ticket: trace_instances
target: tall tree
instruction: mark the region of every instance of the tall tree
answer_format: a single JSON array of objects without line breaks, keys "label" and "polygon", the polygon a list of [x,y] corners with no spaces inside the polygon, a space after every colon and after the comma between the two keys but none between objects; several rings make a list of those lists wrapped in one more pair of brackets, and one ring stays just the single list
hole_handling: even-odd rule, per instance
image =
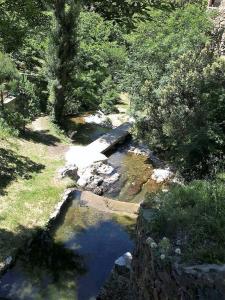
[{"label": "tall tree", "polygon": [[80,9],[80,0],[54,0],[53,5],[53,10],[54,14],[53,19],[52,35],[49,44],[49,53],[48,57],[50,76],[50,82],[49,86],[50,90],[50,99],[52,106],[52,115],[54,122],[60,125],[62,124],[65,105],[70,98],[72,94],[71,92],[73,79],[74,70],[76,65],[77,41],[76,37],[77,35],[77,26]]}]

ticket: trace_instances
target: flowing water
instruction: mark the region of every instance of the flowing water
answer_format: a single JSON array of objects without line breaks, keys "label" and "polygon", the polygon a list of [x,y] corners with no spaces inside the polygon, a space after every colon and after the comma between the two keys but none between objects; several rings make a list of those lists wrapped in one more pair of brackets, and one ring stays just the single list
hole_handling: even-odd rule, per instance
[{"label": "flowing water", "polygon": [[114,185],[111,188],[105,195],[111,198],[122,201],[132,202],[139,203],[143,201],[148,193],[158,192],[157,191],[162,188],[162,185],[156,183],[151,177],[153,171],[153,167],[150,161],[146,156],[138,155],[129,152],[129,141],[115,150],[108,154],[108,163],[114,167],[121,176],[119,181]]},{"label": "flowing water", "polygon": [[[93,209],[78,206],[75,199],[60,219],[54,229],[51,230],[46,242],[41,239],[34,242],[30,250],[25,249],[19,256],[14,267],[7,272],[0,280],[0,299],[23,300],[76,300],[86,300],[95,299],[100,289],[109,275],[115,260],[126,252],[133,250],[133,232],[135,220],[127,217],[119,217],[99,212]],[[140,203],[147,193],[157,191],[161,187],[155,184],[150,178],[153,170],[151,165],[146,157],[134,155],[128,152],[129,140],[123,145],[119,146],[116,150],[108,154],[108,161],[118,172],[122,174],[120,179],[105,195],[119,200]],[[88,144],[110,130],[98,125],[90,124],[85,124],[83,117],[78,118],[71,118],[67,120],[67,130],[74,133],[74,143],[84,145]]]},{"label": "flowing water", "polygon": [[[122,201],[139,203],[144,200],[146,194],[158,191],[162,186],[155,183],[155,181],[151,179],[153,168],[148,158],[144,156],[139,156],[128,152],[129,146],[131,140],[127,139],[123,145],[118,146],[105,155],[109,156],[108,163],[114,167],[121,176],[120,180],[113,185],[110,190],[103,195]],[[67,118],[66,123],[67,132],[75,132],[73,140],[75,144],[87,145],[105,133],[109,132],[110,129],[97,124],[89,124],[85,122],[85,118],[91,114],[85,114],[78,117],[73,117]]]}]

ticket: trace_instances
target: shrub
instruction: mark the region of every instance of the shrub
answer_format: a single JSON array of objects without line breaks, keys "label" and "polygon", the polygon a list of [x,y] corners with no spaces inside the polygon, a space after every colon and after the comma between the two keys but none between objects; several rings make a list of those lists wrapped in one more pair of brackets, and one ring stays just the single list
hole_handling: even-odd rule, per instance
[{"label": "shrub", "polygon": [[0,117],[0,140],[4,140],[9,138],[13,136],[18,136],[18,130],[9,125],[3,117]]},{"label": "shrub", "polygon": [[197,263],[225,263],[224,245],[225,241],[225,234],[224,230],[225,224],[225,203],[224,199],[225,191],[224,179],[216,181],[195,181],[186,186],[177,186],[172,188],[169,192],[160,194],[156,196],[151,196],[146,200],[147,204],[155,209],[155,214],[150,226],[149,230],[154,238],[160,239],[165,236],[170,239],[181,248],[183,254],[182,256],[185,261],[189,261]]}]

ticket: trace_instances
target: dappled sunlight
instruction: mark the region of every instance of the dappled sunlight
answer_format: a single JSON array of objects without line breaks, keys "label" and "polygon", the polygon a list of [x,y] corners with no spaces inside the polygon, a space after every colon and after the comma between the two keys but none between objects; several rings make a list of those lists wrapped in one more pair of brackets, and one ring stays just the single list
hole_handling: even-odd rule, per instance
[{"label": "dappled sunlight", "polygon": [[10,183],[18,179],[18,178],[29,179],[36,173],[38,173],[42,171],[45,167],[43,164],[37,163],[33,161],[27,157],[20,155],[13,151],[8,149],[0,148],[0,195],[2,195],[6,192],[5,189]]}]

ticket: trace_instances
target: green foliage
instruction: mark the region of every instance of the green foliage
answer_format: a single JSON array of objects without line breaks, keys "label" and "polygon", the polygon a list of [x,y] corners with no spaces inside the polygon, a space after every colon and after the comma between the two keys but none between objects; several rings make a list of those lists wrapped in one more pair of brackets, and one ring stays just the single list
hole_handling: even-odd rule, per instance
[{"label": "green foliage", "polygon": [[7,0],[0,0],[0,41],[3,45],[5,51],[9,53],[15,51],[22,46],[25,38],[33,33],[37,30],[37,27],[43,26],[47,23],[48,17],[44,14],[45,8],[42,1],[36,0],[13,0],[15,1]]},{"label": "green foliage", "polygon": [[17,113],[19,113],[21,117],[22,118],[17,117],[14,124],[17,124],[17,127],[22,127],[22,125],[24,126],[30,121],[38,114],[40,107],[39,99],[36,97],[35,92],[35,88],[34,84],[33,84],[25,78],[22,78],[18,81],[15,93],[17,98]]},{"label": "green foliage", "polygon": [[17,130],[14,128],[9,126],[7,122],[6,124],[6,120],[2,117],[0,117],[0,140],[6,140],[11,137],[14,136],[18,136],[18,130]]},{"label": "green foliage", "polygon": [[137,120],[137,129],[138,135],[145,139],[155,149],[162,151],[167,151],[171,160],[175,161],[180,168],[185,172],[192,170],[195,176],[203,175],[208,171],[207,164],[210,155],[219,156],[225,147],[223,118],[225,105],[225,95],[224,60],[216,57],[212,51],[210,37],[212,26],[211,21],[206,12],[196,5],[188,5],[167,15],[161,12],[157,11],[151,23],[142,23],[134,34],[127,37],[130,44],[130,56],[126,71],[124,87],[127,87],[132,97],[133,111]]},{"label": "green foliage", "polygon": [[1,111],[2,117],[4,114],[4,94],[13,86],[14,80],[18,77],[18,73],[16,68],[14,64],[8,55],[4,54],[5,53],[0,52],[0,95],[1,107]]},{"label": "green foliage", "polygon": [[225,263],[225,257],[224,251],[225,235],[224,231],[225,221],[225,203],[224,199],[225,191],[224,181],[216,181],[212,182],[206,181],[195,181],[186,186],[177,186],[172,188],[169,192],[149,197],[146,201],[149,206],[154,207],[154,217],[150,224],[149,230],[154,238],[159,239],[165,236],[170,239],[173,243],[181,248],[182,258],[186,261],[198,263],[206,262],[209,263]]},{"label": "green foliage", "polygon": [[[15,65],[8,55],[6,55],[0,52],[0,81],[1,103],[1,120],[0,118],[2,133],[2,137],[5,137],[11,133],[13,135],[17,133],[17,129],[22,129],[28,121],[32,120],[39,110],[39,102],[35,94],[34,90],[35,88],[33,84],[20,74]],[[4,92],[12,94],[16,97],[15,111],[10,110],[5,107],[4,102]]]},{"label": "green foliage", "polygon": [[118,25],[116,25],[109,21],[105,21],[101,16],[96,13],[90,12],[82,12],[80,18],[78,36],[80,44],[77,57],[77,67],[75,76],[76,83],[74,86],[72,101],[67,102],[66,109],[66,113],[77,113],[78,110],[94,110],[100,107],[107,112],[111,111],[118,98],[117,85],[121,77],[121,72],[125,63],[127,56],[124,42],[123,33]]},{"label": "green foliage", "polygon": [[123,1],[119,0],[109,1],[101,1],[85,0],[84,3],[85,9],[96,12],[102,16],[105,20],[109,20],[119,24],[123,25],[127,31],[134,29],[140,20],[147,21],[151,19],[152,10],[159,9],[166,11],[174,10],[177,7],[183,6],[187,3],[191,3],[206,4],[206,0],[160,0],[162,1],[154,0],[127,0]]},{"label": "green foliage", "polygon": [[71,101],[72,97],[72,91],[74,83],[73,76],[74,72],[76,73],[75,69],[76,65],[77,41],[77,25],[80,9],[80,1],[78,0],[69,1],[65,0],[57,0],[53,2],[53,13],[54,13],[51,36],[49,43],[49,51],[47,59],[48,65],[48,79],[51,104],[51,111],[52,117],[55,123],[62,125],[64,113],[65,113],[65,105]]}]

